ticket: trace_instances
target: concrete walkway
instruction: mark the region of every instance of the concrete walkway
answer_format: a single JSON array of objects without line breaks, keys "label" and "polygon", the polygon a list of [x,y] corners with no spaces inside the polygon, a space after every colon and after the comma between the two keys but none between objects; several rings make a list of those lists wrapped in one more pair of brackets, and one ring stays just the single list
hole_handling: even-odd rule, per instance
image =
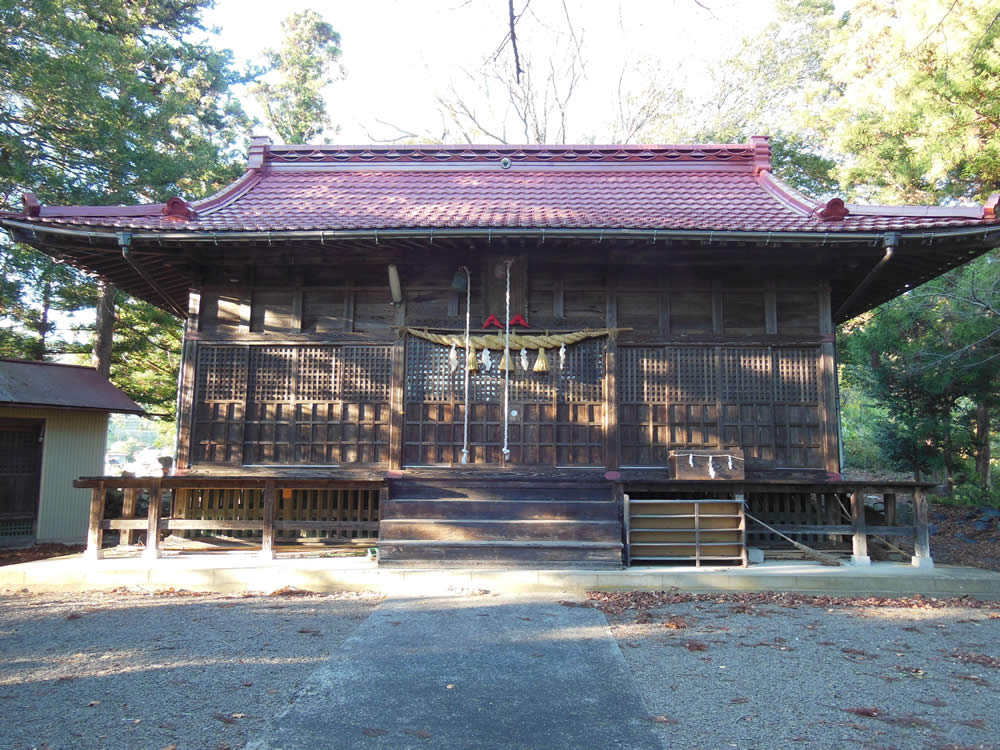
[{"label": "concrete walkway", "polygon": [[128,555],[87,562],[77,555],[0,567],[0,590],[26,588],[35,592],[105,590],[123,587],[156,590],[170,588],[224,593],[267,592],[287,586],[318,592],[369,590],[395,595],[429,595],[483,589],[493,592],[524,593],[560,592],[581,593],[591,590],[663,590],[673,587],[692,592],[752,591],[782,591],[819,594],[900,596],[916,594],[941,597],[967,596],[1000,600],[1000,572],[949,566],[919,569],[904,563],[881,562],[866,566],[825,567],[812,562],[772,561],[748,567],[667,567],[637,566],[622,570],[424,569],[379,568],[367,558],[285,557],[267,561],[250,552],[242,553],[167,555],[154,561]]},{"label": "concrete walkway", "polygon": [[289,750],[305,748],[542,748],[550,750],[589,748],[662,748],[662,743],[602,612],[592,608],[567,606],[548,600],[487,595],[388,600],[382,604],[310,679],[287,710],[273,719],[266,730],[248,743],[247,750]]}]

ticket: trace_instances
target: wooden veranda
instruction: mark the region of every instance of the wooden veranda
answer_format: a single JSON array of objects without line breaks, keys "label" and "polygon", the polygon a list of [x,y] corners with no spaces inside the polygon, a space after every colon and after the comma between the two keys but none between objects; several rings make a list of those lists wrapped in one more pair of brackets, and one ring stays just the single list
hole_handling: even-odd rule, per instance
[{"label": "wooden veranda", "polygon": [[[853,563],[869,563],[868,537],[887,538],[912,545],[912,565],[931,568],[927,496],[932,485],[917,482],[668,480],[642,472],[622,472],[619,478],[582,484],[578,476],[548,479],[545,486],[565,489],[564,497],[584,497],[588,490],[601,485],[621,541],[619,558],[608,561],[622,565],[667,562],[690,564],[747,564],[747,546],[773,549],[782,544],[779,534],[843,552],[848,540]],[[260,555],[273,559],[277,542],[320,544],[360,538],[375,544],[393,545],[388,537],[377,543],[381,525],[400,521],[391,510],[395,485],[427,481],[439,488],[443,472],[419,471],[358,473],[349,477],[229,476],[168,476],[156,478],[85,477],[76,481],[74,486],[92,490],[86,558],[102,558],[105,531],[118,531],[125,542],[144,536],[143,556],[158,557],[163,532],[242,533],[259,542]],[[447,520],[452,531],[448,545],[482,544],[482,530],[489,520],[463,517],[452,510]],[[466,491],[471,485],[494,486],[500,476],[468,470],[451,486],[463,489],[456,494],[466,507],[481,505]],[[559,523],[565,499],[529,503],[535,523]],[[110,490],[124,492],[121,517],[105,518],[106,500]],[[147,517],[134,517],[139,494],[149,497]],[[728,513],[712,512],[714,503],[725,504]],[[909,505],[905,514],[898,511],[903,503]],[[765,521],[766,528],[749,519]]]}]

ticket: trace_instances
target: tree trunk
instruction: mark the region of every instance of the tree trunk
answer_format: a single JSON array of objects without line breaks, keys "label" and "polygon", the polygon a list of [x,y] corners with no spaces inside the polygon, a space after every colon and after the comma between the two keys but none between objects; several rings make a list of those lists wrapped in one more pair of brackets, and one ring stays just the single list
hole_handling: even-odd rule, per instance
[{"label": "tree trunk", "polygon": [[49,315],[51,303],[51,282],[47,280],[43,283],[42,294],[42,308],[37,328],[39,338],[35,352],[32,353],[32,358],[40,361],[45,359],[47,352],[47,337],[49,329]]},{"label": "tree trunk", "polygon": [[976,432],[975,436],[976,448],[976,468],[980,485],[984,488],[989,488],[991,484],[990,406],[989,401],[983,400],[976,407]]},{"label": "tree trunk", "polygon": [[944,466],[945,478],[945,483],[948,489],[947,493],[949,497],[953,496],[954,485],[955,465],[953,446],[950,435],[942,447],[942,454]]},{"label": "tree trunk", "polygon": [[96,327],[92,358],[98,373],[106,378],[110,376],[115,315],[115,285],[103,280],[100,285],[100,293],[96,309]]}]

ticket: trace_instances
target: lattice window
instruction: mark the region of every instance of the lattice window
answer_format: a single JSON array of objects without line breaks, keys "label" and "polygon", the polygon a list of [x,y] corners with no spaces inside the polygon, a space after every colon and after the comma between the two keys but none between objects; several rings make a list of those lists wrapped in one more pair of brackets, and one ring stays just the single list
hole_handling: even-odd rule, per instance
[{"label": "lattice window", "polygon": [[342,366],[339,349],[331,346],[324,347],[302,347],[298,352],[297,375],[295,395],[297,401],[333,401],[338,398],[341,388]]},{"label": "lattice window", "polygon": [[770,351],[764,348],[727,348],[722,350],[723,369],[722,384],[722,400],[741,403],[756,402],[771,402],[773,398],[772,381],[772,359]]},{"label": "lattice window", "polygon": [[796,403],[818,403],[818,383],[817,362],[820,351],[816,348],[799,348],[797,349],[780,349],[775,352],[775,393],[777,402]]},{"label": "lattice window", "polygon": [[[450,348],[411,336],[407,346],[407,374],[405,386],[405,397],[407,401],[416,402],[448,403],[461,398],[464,391],[463,369],[460,365],[453,374],[450,368],[449,358]],[[459,363],[465,362],[462,350],[458,349]]]},{"label": "lattice window", "polygon": [[39,428],[29,428],[22,429],[0,429],[0,474],[27,474],[35,472],[40,468]]},{"label": "lattice window", "polygon": [[246,394],[247,364],[248,347],[200,346],[198,352],[197,398],[199,402],[235,401],[244,399]]},{"label": "lattice window", "polygon": [[269,346],[249,347],[203,347],[200,354],[192,456],[197,461],[254,464],[296,464],[383,463],[388,462],[391,347],[387,346]]},{"label": "lattice window", "polygon": [[250,367],[252,375],[251,397],[254,402],[277,401],[291,401],[294,392],[293,387],[297,348],[289,347],[253,347],[251,354],[251,362]]},{"label": "lattice window", "polygon": [[343,346],[341,352],[343,364],[342,387],[342,400],[346,402],[388,402],[391,388],[391,346]]},{"label": "lattice window", "polygon": [[769,349],[762,347],[724,347],[719,350],[721,372],[715,371],[716,347],[624,347],[619,348],[619,363],[621,460],[623,465],[663,465],[670,449],[741,447],[748,456],[784,467],[822,467],[824,460],[821,425],[819,419],[818,348]]},{"label": "lattice window", "polygon": [[[510,401],[512,412],[508,427],[512,463],[523,465],[602,465],[604,452],[603,405],[604,343],[596,339],[567,347],[566,367],[560,370],[558,350],[548,350],[549,373],[534,373],[537,351],[528,351],[528,370],[521,367],[520,350],[510,352],[515,369],[510,373]],[[403,461],[409,465],[458,464],[463,440],[464,414],[464,350],[457,349],[460,365],[452,374],[449,361],[450,347],[431,343],[415,337],[408,339]],[[487,373],[482,367],[470,376],[469,430],[471,463],[499,463],[503,436],[504,372],[499,369],[502,352],[492,350],[493,368]]]},{"label": "lattice window", "polygon": [[[603,400],[604,357],[602,342],[595,340],[580,343],[567,347],[566,367],[560,370],[558,349],[547,351],[550,370],[546,373],[536,373],[532,370],[539,354],[533,350],[528,352],[528,370],[522,369],[519,350],[512,349],[511,356],[514,368],[510,375],[510,401],[516,403],[550,403],[557,399],[567,403],[599,402]],[[446,403],[464,402],[464,370],[465,354],[462,348],[457,349],[460,366],[452,373],[449,358],[450,347],[411,337],[407,345],[406,402]],[[503,351],[490,350],[493,366],[489,373],[482,367],[470,374],[470,403],[502,403],[504,399],[505,374],[499,367]]]},{"label": "lattice window", "polygon": [[665,347],[624,347],[619,349],[620,367],[619,382],[621,403],[658,404],[667,404],[669,391],[668,372],[668,363]]},{"label": "lattice window", "polygon": [[551,358],[555,361],[553,371],[558,373],[558,393],[560,401],[568,403],[590,403],[603,401],[604,358],[602,341],[592,339],[567,347],[566,366],[560,370],[558,366],[558,352]]},{"label": "lattice window", "polygon": [[670,388],[669,400],[673,403],[686,402],[701,402],[715,399],[718,387],[715,354],[714,349],[709,347],[672,347],[667,349],[669,360],[668,380]]}]

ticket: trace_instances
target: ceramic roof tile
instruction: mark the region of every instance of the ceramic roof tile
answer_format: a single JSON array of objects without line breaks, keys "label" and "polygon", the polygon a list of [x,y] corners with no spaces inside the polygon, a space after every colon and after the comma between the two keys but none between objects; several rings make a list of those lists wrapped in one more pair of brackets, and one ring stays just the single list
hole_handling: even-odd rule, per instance
[{"label": "ceramic roof tile", "polygon": [[671,229],[785,232],[838,232],[904,230],[996,223],[996,218],[984,209],[848,206],[848,215],[841,220],[825,220],[816,214],[824,205],[810,202],[771,176],[766,139],[756,138],[749,144],[689,146],[543,146],[479,147],[415,146],[411,147],[271,146],[255,138],[250,155],[251,171],[238,182],[210,198],[187,205],[182,201],[143,207],[43,207],[25,211],[28,221],[118,229],[180,232],[423,229],[450,228]]}]

